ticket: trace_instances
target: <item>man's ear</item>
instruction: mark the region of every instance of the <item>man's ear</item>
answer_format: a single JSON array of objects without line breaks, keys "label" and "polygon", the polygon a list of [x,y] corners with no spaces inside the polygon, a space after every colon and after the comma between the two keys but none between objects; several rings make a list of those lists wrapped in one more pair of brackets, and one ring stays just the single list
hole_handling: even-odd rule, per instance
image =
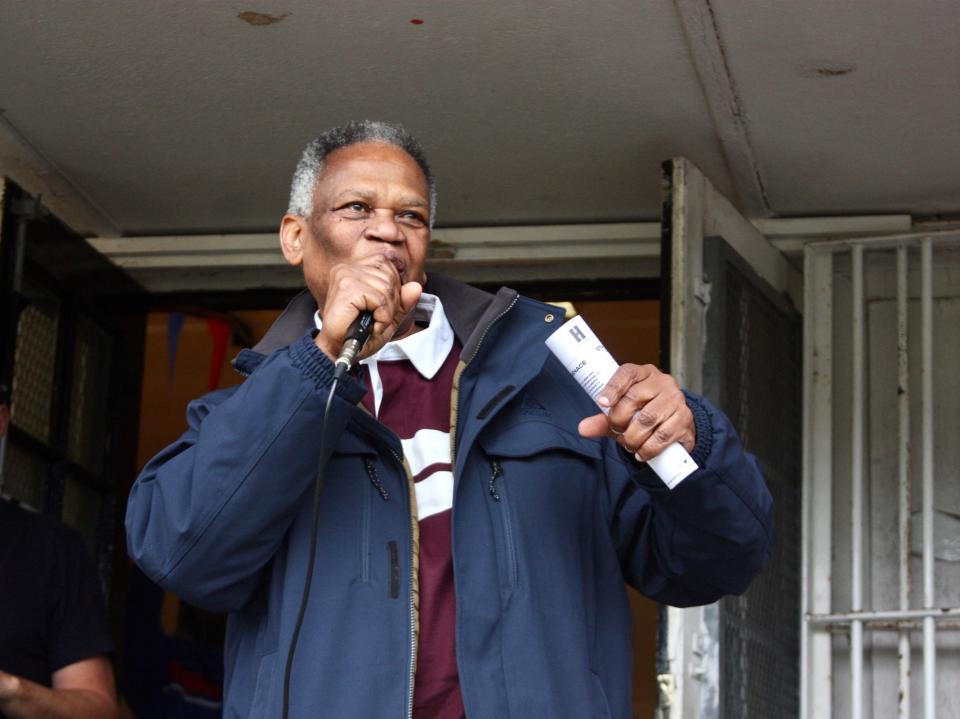
[{"label": "man's ear", "polygon": [[279,237],[282,253],[289,264],[297,266],[303,262],[303,244],[307,239],[306,235],[307,231],[305,218],[290,214],[284,214],[279,231]]}]

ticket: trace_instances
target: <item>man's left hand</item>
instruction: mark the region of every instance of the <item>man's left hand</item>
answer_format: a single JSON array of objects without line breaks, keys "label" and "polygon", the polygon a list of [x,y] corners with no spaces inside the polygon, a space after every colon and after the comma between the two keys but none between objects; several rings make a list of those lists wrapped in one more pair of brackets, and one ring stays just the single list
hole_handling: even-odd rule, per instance
[{"label": "man's left hand", "polygon": [[658,455],[673,442],[680,442],[688,452],[692,452],[696,441],[696,433],[693,415],[686,403],[685,397],[675,379],[652,365],[623,364],[618,369],[599,395],[598,403],[610,411],[606,414],[600,413],[581,420],[578,428],[581,435],[587,437],[611,436],[640,462],[645,462]]}]

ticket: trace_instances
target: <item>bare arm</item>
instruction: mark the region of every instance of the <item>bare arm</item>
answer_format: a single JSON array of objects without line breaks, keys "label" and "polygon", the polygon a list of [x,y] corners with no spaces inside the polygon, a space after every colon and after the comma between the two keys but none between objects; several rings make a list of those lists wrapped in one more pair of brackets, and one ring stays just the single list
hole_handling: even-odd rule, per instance
[{"label": "bare arm", "polygon": [[108,659],[102,655],[71,664],[56,671],[52,677],[52,688],[48,688],[13,675],[0,671],[0,710],[11,719],[116,719],[118,712],[112,667]]}]

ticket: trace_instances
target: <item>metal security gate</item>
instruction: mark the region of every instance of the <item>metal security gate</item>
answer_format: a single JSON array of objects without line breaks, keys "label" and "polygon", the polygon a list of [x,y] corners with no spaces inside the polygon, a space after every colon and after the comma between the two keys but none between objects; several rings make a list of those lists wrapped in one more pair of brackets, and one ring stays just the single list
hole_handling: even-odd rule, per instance
[{"label": "metal security gate", "polygon": [[805,337],[803,517],[803,593],[801,717],[808,719],[960,718],[960,645],[956,631],[960,624],[960,387],[956,369],[960,353],[960,236],[946,233],[818,243],[805,247]]},{"label": "metal security gate", "polygon": [[800,483],[802,398],[801,343],[801,317],[783,297],[773,293],[722,238],[707,238],[704,248],[704,270],[711,283],[711,309],[707,315],[707,340],[704,367],[704,392],[730,417],[747,449],[756,455],[774,501],[774,524],[777,534],[769,564],[744,595],[722,599],[718,605],[719,643],[719,715],[720,719],[785,718],[798,716],[799,684],[800,540]]},{"label": "metal security gate", "polygon": [[0,439],[0,495],[34,511],[56,516],[80,531],[97,562],[104,587],[111,585],[115,568],[125,570],[126,563],[116,540],[122,521],[122,503],[134,474],[145,305],[143,290],[46,211],[40,203],[11,182],[0,179],[0,384],[10,396],[11,424],[7,436]]},{"label": "metal security gate", "polygon": [[665,164],[664,181],[666,192],[663,216],[664,342],[664,363],[684,387],[703,393],[729,415],[749,451],[757,455],[775,502],[777,540],[770,563],[742,597],[727,598],[707,607],[686,609],[666,608],[661,615],[658,667],[660,719],[787,719],[798,715],[799,677],[797,662],[799,631],[801,364],[800,275],[751,223],[742,217],[693,165],[681,158]]}]

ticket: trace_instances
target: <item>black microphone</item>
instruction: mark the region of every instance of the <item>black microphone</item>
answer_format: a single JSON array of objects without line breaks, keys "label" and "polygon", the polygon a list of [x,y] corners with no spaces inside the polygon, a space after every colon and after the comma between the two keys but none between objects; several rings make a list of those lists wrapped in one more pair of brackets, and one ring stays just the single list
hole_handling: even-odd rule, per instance
[{"label": "black microphone", "polygon": [[334,378],[338,380],[352,367],[359,353],[369,337],[373,327],[373,313],[367,309],[360,312],[357,318],[351,325],[346,334],[346,338],[335,364]]}]

